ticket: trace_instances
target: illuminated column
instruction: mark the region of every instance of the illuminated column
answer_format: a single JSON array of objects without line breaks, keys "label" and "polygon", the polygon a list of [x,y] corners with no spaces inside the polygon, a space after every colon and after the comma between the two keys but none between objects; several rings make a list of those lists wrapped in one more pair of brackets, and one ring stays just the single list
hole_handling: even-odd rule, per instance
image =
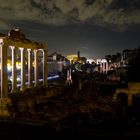
[{"label": "illuminated column", "polygon": [[20,48],[21,54],[21,90],[22,92],[25,88],[25,49],[24,48]]},{"label": "illuminated column", "polygon": [[102,63],[100,61],[100,73],[102,73]]},{"label": "illuminated column", "polygon": [[31,49],[27,49],[28,53],[28,84],[29,82],[28,87],[31,88],[32,86],[32,50]]},{"label": "illuminated column", "polygon": [[7,47],[3,45],[3,39],[0,39],[0,50],[1,64],[1,98],[4,98],[8,97],[8,84],[7,69]]},{"label": "illuminated column", "polygon": [[43,50],[43,85],[46,86],[47,86],[47,51],[45,50]]},{"label": "illuminated column", "polygon": [[16,48],[14,46],[10,46],[12,53],[12,91],[11,92],[17,91],[16,90]]},{"label": "illuminated column", "polygon": [[35,82],[34,86],[36,87],[38,84],[38,50],[36,48],[34,51],[34,78]]}]

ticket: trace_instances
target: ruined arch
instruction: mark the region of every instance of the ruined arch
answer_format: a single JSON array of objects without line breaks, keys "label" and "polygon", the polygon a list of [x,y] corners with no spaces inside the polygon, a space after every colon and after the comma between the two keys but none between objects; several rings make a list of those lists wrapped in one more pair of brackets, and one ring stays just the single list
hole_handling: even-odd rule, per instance
[{"label": "ruined arch", "polygon": [[140,93],[136,93],[138,94],[134,94],[132,97],[132,105],[135,106],[139,106],[140,108]]},{"label": "ruined arch", "polygon": [[120,92],[119,94],[118,92],[117,98],[117,102],[122,106],[128,106],[128,95],[124,92]]}]

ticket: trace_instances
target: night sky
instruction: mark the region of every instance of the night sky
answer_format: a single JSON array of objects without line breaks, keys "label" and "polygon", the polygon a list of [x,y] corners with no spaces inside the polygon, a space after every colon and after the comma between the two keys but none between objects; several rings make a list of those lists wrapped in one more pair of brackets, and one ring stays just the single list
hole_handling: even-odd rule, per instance
[{"label": "night sky", "polygon": [[7,34],[9,30],[16,27],[21,28],[28,38],[32,40],[44,42],[48,42],[48,48],[49,54],[55,51],[63,55],[72,54],[76,54],[79,50],[82,56],[93,58],[99,58],[103,57],[108,54],[114,54],[120,52],[124,49],[131,49],[135,48],[140,45],[140,0],[0,0],[0,32]]}]

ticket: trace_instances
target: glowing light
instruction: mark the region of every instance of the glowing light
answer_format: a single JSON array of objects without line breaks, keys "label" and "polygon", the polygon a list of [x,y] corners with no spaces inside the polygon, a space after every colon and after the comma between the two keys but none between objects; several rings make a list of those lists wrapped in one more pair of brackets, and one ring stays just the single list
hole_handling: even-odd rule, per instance
[{"label": "glowing light", "polygon": [[[12,71],[12,63],[10,59],[8,59],[7,62],[7,69],[8,71]],[[16,65],[17,70],[20,70],[21,68],[21,62],[18,62],[17,60]],[[1,70],[1,66],[0,64],[0,68]],[[27,66],[27,61],[26,64]],[[34,63],[33,64],[34,66]]]},{"label": "glowing light", "polygon": [[55,78],[59,78],[59,75],[53,75],[55,76],[51,76],[47,77],[48,80],[55,79]]},{"label": "glowing light", "polygon": [[71,62],[72,60],[76,61],[78,58],[77,54],[71,54],[73,55],[69,55],[65,57]]},{"label": "glowing light", "polygon": [[17,69],[21,69],[21,62],[16,62],[16,67]]},{"label": "glowing light", "polygon": [[12,69],[12,65],[8,64],[7,65],[8,72],[9,71],[13,70]]},{"label": "glowing light", "polygon": [[12,64],[11,60],[8,59],[7,62],[7,67],[8,71],[11,71],[12,69]]},{"label": "glowing light", "polygon": [[[7,62],[7,70],[10,71],[12,70],[12,65],[11,60],[8,59]],[[17,69],[21,69],[21,62],[16,62],[16,67]],[[1,68],[1,67],[0,66],[0,68]]]}]

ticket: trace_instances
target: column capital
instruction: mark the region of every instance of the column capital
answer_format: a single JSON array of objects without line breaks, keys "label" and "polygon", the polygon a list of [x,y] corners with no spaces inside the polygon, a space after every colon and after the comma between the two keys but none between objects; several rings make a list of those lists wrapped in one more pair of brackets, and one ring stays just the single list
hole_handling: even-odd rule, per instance
[{"label": "column capital", "polygon": [[3,38],[0,38],[0,45],[1,45],[5,44],[3,42]]},{"label": "column capital", "polygon": [[37,49],[42,51],[44,50],[42,49]]},{"label": "column capital", "polygon": [[38,49],[34,49],[34,53],[37,53],[38,51]]},{"label": "column capital", "polygon": [[33,50],[31,48],[27,48],[27,51],[30,52]]},{"label": "column capital", "polygon": [[22,51],[26,48],[21,47],[18,48]]},{"label": "column capital", "polygon": [[42,49],[38,49],[38,51],[46,52],[45,51],[47,50]]},{"label": "column capital", "polygon": [[17,47],[13,46],[8,46],[12,49],[15,49]]},{"label": "column capital", "polygon": [[0,47],[2,47],[4,44],[5,43],[0,43]]}]

